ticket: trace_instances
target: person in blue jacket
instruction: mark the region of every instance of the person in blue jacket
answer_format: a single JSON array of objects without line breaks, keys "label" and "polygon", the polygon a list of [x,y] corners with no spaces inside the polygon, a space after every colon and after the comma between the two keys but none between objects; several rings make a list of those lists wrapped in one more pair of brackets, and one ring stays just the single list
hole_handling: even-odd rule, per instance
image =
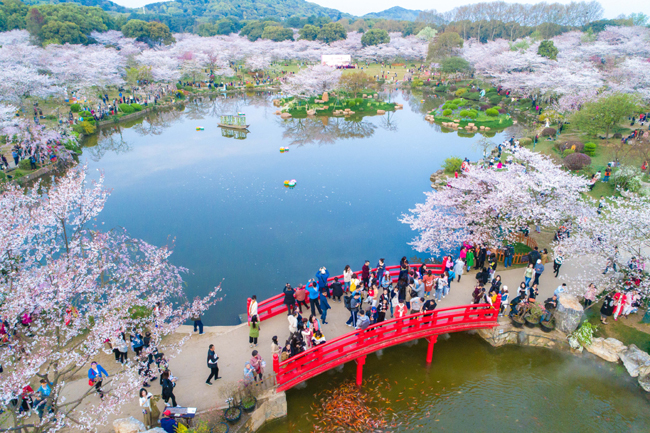
[{"label": "person in blue jacket", "polygon": [[94,386],[101,399],[105,396],[101,390],[102,381],[104,377],[108,377],[109,375],[104,368],[95,361],[91,362],[91,367],[88,372],[89,384],[90,386]]},{"label": "person in blue jacket", "polygon": [[[329,271],[324,267],[323,267],[319,269],[319,270],[316,274],[316,281],[318,285],[318,289],[322,292],[324,288],[327,288],[328,286]],[[330,295],[328,289],[327,291],[327,297],[331,296]]]},{"label": "person in blue jacket", "polygon": [[168,433],[176,433],[176,428],[178,424],[177,420],[172,417],[171,411],[167,410],[163,412],[163,417],[160,421],[161,427],[163,429]]},{"label": "person in blue jacket", "polygon": [[325,324],[329,323],[326,320],[327,315],[327,311],[331,308],[327,299],[327,295],[329,292],[329,290],[326,286],[326,288],[320,291],[320,306],[322,310],[321,319],[321,323]]},{"label": "person in blue jacket", "polygon": [[319,292],[316,281],[310,280],[309,281],[306,286],[306,288],[309,294],[310,303],[311,307],[311,311],[312,315],[316,315],[315,309],[318,309],[319,314],[323,314],[320,306],[319,297]]}]

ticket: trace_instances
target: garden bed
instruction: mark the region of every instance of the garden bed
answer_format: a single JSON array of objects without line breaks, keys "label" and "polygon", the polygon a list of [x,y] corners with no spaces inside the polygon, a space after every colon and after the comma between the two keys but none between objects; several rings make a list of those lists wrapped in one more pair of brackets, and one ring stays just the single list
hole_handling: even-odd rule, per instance
[{"label": "garden bed", "polygon": [[313,97],[306,99],[299,99],[292,97],[281,99],[282,112],[290,113],[293,118],[304,118],[308,116],[308,110],[316,110],[314,115],[321,116],[333,116],[335,111],[349,109],[353,112],[355,116],[374,115],[378,114],[378,110],[389,111],[395,111],[397,104],[379,101],[372,96],[365,98],[361,97],[353,98],[337,98],[331,95],[327,102],[323,102],[321,98]]}]

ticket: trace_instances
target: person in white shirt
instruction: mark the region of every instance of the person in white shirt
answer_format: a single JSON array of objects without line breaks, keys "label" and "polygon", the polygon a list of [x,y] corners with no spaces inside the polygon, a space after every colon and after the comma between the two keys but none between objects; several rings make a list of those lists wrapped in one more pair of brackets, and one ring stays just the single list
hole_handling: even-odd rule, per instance
[{"label": "person in white shirt", "polygon": [[251,296],[251,302],[249,306],[248,313],[249,321],[253,317],[258,315],[258,304],[256,299],[256,295]]},{"label": "person in white shirt", "polygon": [[410,314],[414,314],[419,313],[421,312],[424,301],[424,297],[415,297],[411,299],[410,303],[411,311],[410,309]]},{"label": "person in white shirt", "polygon": [[292,335],[298,331],[298,319],[297,321],[298,312],[294,310],[293,314],[288,316],[289,326],[289,330]]}]

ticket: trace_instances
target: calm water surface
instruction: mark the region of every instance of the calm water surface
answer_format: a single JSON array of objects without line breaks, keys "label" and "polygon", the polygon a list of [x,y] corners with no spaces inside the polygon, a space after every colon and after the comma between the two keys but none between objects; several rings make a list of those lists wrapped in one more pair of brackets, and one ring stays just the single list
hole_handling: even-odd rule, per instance
[{"label": "calm water surface", "polygon": [[[389,399],[391,404],[378,407],[380,411],[393,425],[386,431],[399,432],[585,432],[648,432],[650,424],[650,404],[648,397],[625,371],[624,367],[596,361],[592,362],[572,355],[543,349],[508,346],[495,349],[475,335],[453,334],[448,340],[439,339],[434,348],[433,362],[429,368],[425,364],[427,344],[423,339],[413,346],[401,345],[386,350],[380,355],[368,355],[364,370],[364,377],[376,376],[390,384],[390,391],[382,387],[381,396]],[[341,371],[331,371],[309,380],[303,389],[294,389],[287,392],[288,416],[286,420],[268,425],[260,433],[289,433],[312,432],[315,421],[313,407],[321,405],[321,391],[355,378],[356,365],[348,362]]]},{"label": "calm water surface", "polygon": [[[273,95],[240,96],[189,103],[184,110],[163,113],[127,127],[106,131],[83,154],[91,170],[104,170],[107,187],[114,189],[101,216],[106,227],[123,226],[134,236],[160,246],[174,241],[173,263],[191,270],[185,278],[189,295],[204,294],[223,280],[225,299],[205,315],[204,324],[239,324],[238,314],[245,312],[246,298],[255,293],[261,300],[280,292],[285,283],[300,284],[313,277],[320,266],[327,266],[332,274],[341,274],[346,263],[359,270],[367,258],[374,265],[381,256],[390,264],[397,264],[402,256],[412,257],[415,253],[408,244],[414,233],[397,218],[424,198],[423,192],[430,189],[429,177],[450,155],[477,159],[476,138],[459,137],[456,133],[444,133],[423,119],[424,103],[409,94],[393,93],[392,98],[405,104],[405,109],[384,116],[368,117],[351,121],[340,118],[279,120],[271,103]],[[217,125],[221,114],[245,112],[251,131],[244,140],[224,137]],[[297,179],[295,189],[284,188],[283,181]],[[279,153],[279,147],[290,147],[289,153]],[[425,108],[439,104],[434,98]],[[197,133],[196,126],[206,129]]]}]

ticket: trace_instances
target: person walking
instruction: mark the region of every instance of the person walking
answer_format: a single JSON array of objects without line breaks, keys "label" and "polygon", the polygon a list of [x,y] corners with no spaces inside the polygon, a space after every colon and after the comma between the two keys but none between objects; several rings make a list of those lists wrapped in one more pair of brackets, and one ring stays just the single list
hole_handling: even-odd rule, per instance
[{"label": "person walking", "polygon": [[331,284],[332,296],[333,301],[335,299],[341,302],[341,299],[344,293],[343,292],[343,287],[341,283],[339,281],[338,277],[334,277],[334,282]]},{"label": "person walking", "polygon": [[248,314],[249,322],[253,317],[257,317],[258,313],[258,305],[256,295],[251,296],[251,302],[248,309]]},{"label": "person walking", "polygon": [[541,262],[541,259],[538,259],[536,264],[534,268],[535,273],[534,284],[539,285],[539,279],[542,274],[544,271],[544,266]]},{"label": "person walking", "polygon": [[350,311],[351,315],[346,324],[347,326],[356,327],[357,323],[357,318],[358,312],[362,302],[360,298],[359,292],[355,292],[350,301]]},{"label": "person walking", "polygon": [[171,379],[169,370],[165,370],[161,375],[162,395],[163,400],[167,405],[171,398],[172,407],[179,407],[176,400],[174,393],[174,389],[175,385]]},{"label": "person walking", "polygon": [[257,346],[258,339],[259,337],[260,327],[257,316],[253,316],[251,320],[249,327],[249,343],[251,348]]},{"label": "person walking", "polygon": [[251,365],[255,371],[254,379],[256,383],[259,376],[260,383],[263,383],[263,373],[265,365],[265,362],[257,350],[252,351],[252,356],[250,362]]},{"label": "person walking", "polygon": [[530,263],[524,272],[524,278],[526,287],[529,287],[531,281],[535,274],[534,268],[532,263]]},{"label": "person walking", "polygon": [[292,314],[294,310],[296,301],[295,296],[295,291],[288,282],[283,289],[284,299],[284,303],[286,306],[288,315]]},{"label": "person walking", "polygon": [[471,249],[469,249],[466,256],[467,271],[470,272],[472,268],[474,265],[474,251]]},{"label": "person walking", "polygon": [[381,285],[383,281],[383,277],[386,270],[385,262],[385,258],[380,258],[378,263],[376,267],[377,271],[376,270],[377,276],[377,283]]},{"label": "person walking", "polygon": [[299,312],[302,314],[302,305],[304,305],[306,309],[310,309],[306,302],[307,292],[304,287],[298,287],[295,291],[294,295]]},{"label": "person walking", "polygon": [[105,397],[101,389],[102,383],[104,377],[109,377],[109,375],[105,369],[95,361],[91,362],[91,367],[88,372],[89,384],[90,386],[94,386],[96,391],[102,400]]},{"label": "person walking", "polygon": [[318,290],[321,291],[326,290],[326,296],[329,297],[328,280],[329,276],[329,272],[325,267],[321,267],[317,273],[316,274],[316,281],[318,286]]},{"label": "person walking", "polygon": [[329,304],[327,297],[327,293],[329,293],[329,288],[328,290],[327,285],[320,293],[320,306],[322,310],[321,318],[321,322],[324,324],[329,324],[326,320],[327,316],[327,312],[331,307]]},{"label": "person walking", "polygon": [[559,273],[560,267],[562,266],[563,260],[563,256],[561,252],[558,252],[554,260],[553,266],[553,270],[555,274],[556,279],[557,278]]},{"label": "person walking", "polygon": [[465,264],[462,258],[459,257],[455,262],[454,265],[454,272],[457,277],[457,281],[460,282],[462,276],[464,271]]},{"label": "person walking", "polygon": [[319,297],[319,291],[318,286],[316,281],[310,280],[307,285],[307,289],[309,293],[309,297],[312,315],[316,315],[315,310],[317,309],[320,315],[322,314],[322,310],[320,306]]},{"label": "person walking", "polygon": [[431,291],[434,290],[435,278],[433,275],[432,270],[427,270],[427,274],[422,278],[424,285],[424,291],[425,297],[430,297],[431,295]]},{"label": "person walking", "polygon": [[353,273],[349,265],[346,265],[344,269],[343,275],[344,279],[344,284],[345,290],[346,292],[350,290],[351,281]]},{"label": "person walking", "polygon": [[288,316],[289,326],[289,330],[290,334],[295,334],[298,330],[298,311],[299,310],[295,309],[292,312],[292,314]]},{"label": "person walking", "polygon": [[501,297],[500,311],[499,314],[500,316],[504,316],[507,308],[509,295],[508,291],[508,287],[504,284],[501,288],[501,293],[500,291]]},{"label": "person walking", "polygon": [[506,245],[504,249],[504,266],[506,269],[511,266],[512,266],[512,261],[514,253],[514,247],[511,245]]},{"label": "person walking", "polygon": [[364,263],[362,267],[362,280],[363,284],[366,289],[369,287],[370,273],[370,266],[369,268],[370,261],[366,260]]},{"label": "person walking", "polygon": [[[199,335],[202,335],[204,332],[203,328],[204,326],[201,319],[201,315],[200,313],[196,313],[191,319],[193,321],[194,331],[195,332],[199,331]],[[199,300],[199,299],[198,295],[195,299],[195,300]]]},{"label": "person walking", "polygon": [[217,374],[219,373],[218,362],[219,357],[217,355],[214,349],[214,345],[210,343],[207,358],[207,366],[211,372],[207,380],[206,379],[206,384],[211,386],[212,384],[211,379],[213,378],[216,380],[222,378]]},{"label": "person walking", "polygon": [[157,396],[155,397],[144,388],[141,388],[139,394],[139,406],[142,407],[142,411],[145,425],[148,429],[152,429],[158,425],[158,419],[160,415],[160,411],[156,405],[156,401],[159,397]]}]

